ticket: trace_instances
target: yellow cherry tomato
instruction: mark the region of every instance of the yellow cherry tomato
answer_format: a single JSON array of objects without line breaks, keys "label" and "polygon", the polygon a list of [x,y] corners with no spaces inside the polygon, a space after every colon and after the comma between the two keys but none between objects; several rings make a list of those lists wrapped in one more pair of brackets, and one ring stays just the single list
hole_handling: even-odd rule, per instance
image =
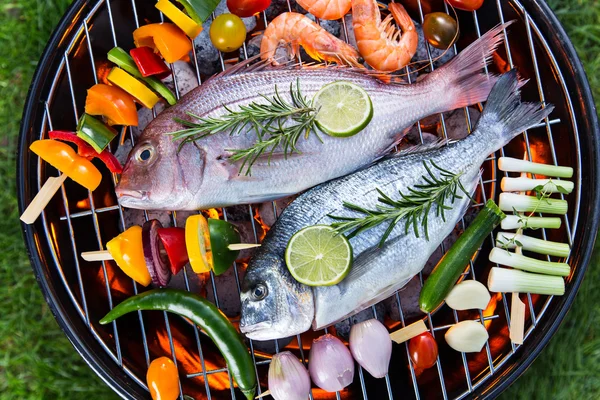
[{"label": "yellow cherry tomato", "polygon": [[87,159],[78,155],[69,145],[52,139],[34,141],[30,146],[30,150],[41,158],[79,184],[91,191],[95,190],[101,182],[102,175],[98,169]]},{"label": "yellow cherry tomato", "polygon": [[153,400],[176,400],[180,394],[178,373],[177,368],[171,359],[163,356],[152,361],[148,369],[146,377],[148,387]]},{"label": "yellow cherry tomato", "polygon": [[147,268],[143,250],[142,237],[142,227],[138,226],[133,226],[128,229],[107,243],[107,249],[117,264],[123,271],[127,275],[143,286],[148,286],[151,282],[151,277]]},{"label": "yellow cherry tomato", "polygon": [[246,38],[246,29],[242,20],[238,16],[227,13],[226,14],[222,14],[215,18],[210,27],[210,39],[215,48],[223,52],[231,52],[240,48],[243,44]]},{"label": "yellow cherry tomato", "polygon": [[203,215],[192,215],[186,220],[185,235],[186,246],[190,264],[194,272],[199,273],[209,272],[212,267],[212,253],[210,245],[210,233],[207,220]]}]

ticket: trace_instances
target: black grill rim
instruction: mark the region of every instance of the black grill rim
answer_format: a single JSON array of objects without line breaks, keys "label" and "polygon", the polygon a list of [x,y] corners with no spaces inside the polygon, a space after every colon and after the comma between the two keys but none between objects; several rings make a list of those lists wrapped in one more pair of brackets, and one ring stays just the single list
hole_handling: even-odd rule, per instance
[{"label": "black grill rim", "polygon": [[[556,17],[545,2],[537,0],[522,0],[521,2],[539,28],[553,50],[561,69],[572,73],[564,75],[566,86],[570,89],[574,107],[582,117],[578,122],[582,140],[582,170],[588,170],[587,192],[582,193],[582,203],[588,206],[581,209],[586,228],[580,228],[583,246],[577,257],[578,271],[571,282],[568,294],[554,300],[550,312],[521,348],[500,368],[496,370],[494,379],[487,379],[485,383],[471,393],[469,398],[496,398],[518,378],[531,364],[547,344],[562,322],[572,304],[583,279],[593,251],[600,220],[600,199],[598,191],[600,187],[600,131],[595,104],[583,66],[569,38]],[[98,376],[121,397],[125,399],[146,398],[148,394],[113,361],[89,332],[76,310],[54,269],[44,267],[52,260],[47,246],[35,240],[43,223],[39,219],[34,225],[22,224],[23,234],[30,262],[43,295],[59,325],[75,349]],[[25,161],[24,153],[28,151],[29,138],[39,131],[44,111],[43,104],[39,100],[48,89],[48,75],[59,63],[62,55],[75,32],[72,28],[80,24],[91,9],[86,0],[76,0],[69,7],[52,34],[41,57],[29,89],[21,122],[17,154],[17,189],[19,213],[23,212],[35,193],[29,168]]]}]

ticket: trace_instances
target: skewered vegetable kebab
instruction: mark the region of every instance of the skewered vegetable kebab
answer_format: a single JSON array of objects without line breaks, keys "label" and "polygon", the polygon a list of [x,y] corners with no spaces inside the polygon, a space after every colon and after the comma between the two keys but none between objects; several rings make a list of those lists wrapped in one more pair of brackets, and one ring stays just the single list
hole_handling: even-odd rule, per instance
[{"label": "skewered vegetable kebab", "polygon": [[223,220],[206,218],[202,215],[194,215],[187,219],[185,229],[176,227],[164,228],[158,220],[149,220],[142,226],[132,226],[106,244],[107,250],[85,252],[80,255],[87,261],[114,260],[124,273],[143,286],[153,283],[158,286],[166,286],[172,275],[176,274],[189,262],[194,272],[201,273],[212,271],[217,275],[224,273],[233,263],[241,250],[260,246],[260,244],[240,244],[240,234],[235,225]]}]

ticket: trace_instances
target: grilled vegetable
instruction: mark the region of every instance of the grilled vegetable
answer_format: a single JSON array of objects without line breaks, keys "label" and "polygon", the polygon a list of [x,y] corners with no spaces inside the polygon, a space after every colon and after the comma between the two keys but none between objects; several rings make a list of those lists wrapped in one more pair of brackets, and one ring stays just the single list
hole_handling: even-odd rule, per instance
[{"label": "grilled vegetable", "polygon": [[483,2],[483,0],[445,0],[448,4],[457,9],[467,11],[474,11],[478,9],[482,6]]},{"label": "grilled vegetable", "polygon": [[571,178],[573,174],[573,168],[569,167],[557,166],[531,162],[531,161],[524,160],[508,157],[500,157],[498,160],[498,167],[501,171],[512,172],[527,172],[535,174],[538,174],[550,177]]},{"label": "grilled vegetable", "polygon": [[562,263],[545,261],[521,255],[522,254],[512,253],[506,250],[497,247],[492,249],[489,255],[489,260],[495,263],[530,272],[550,275],[567,276],[570,274],[570,266],[566,263]]},{"label": "grilled vegetable", "polygon": [[104,84],[97,84],[88,89],[85,106],[85,113],[92,115],[98,115],[106,117],[109,125],[138,126],[138,116],[136,107],[133,98],[126,92],[118,87]]},{"label": "grilled vegetable", "polygon": [[535,196],[529,196],[512,193],[501,193],[499,197],[499,206],[501,210],[506,211],[529,212],[536,212],[563,215],[567,213],[568,209],[568,204],[566,200],[547,198],[538,198]]},{"label": "grilled vegetable", "polygon": [[176,0],[181,4],[182,4],[187,13],[194,21],[200,25],[207,20],[207,19],[216,8],[220,1],[221,0]]},{"label": "grilled vegetable", "polygon": [[159,10],[166,16],[192,39],[196,37],[202,30],[202,25],[195,22],[195,21],[184,13],[172,3],[168,0],[160,0],[156,3],[155,7]]},{"label": "grilled vegetable", "polygon": [[527,216],[511,215],[507,215],[507,217],[501,221],[501,228],[506,230],[513,229],[530,229],[545,228],[556,229],[560,228],[561,224],[561,219],[556,217],[539,217]]},{"label": "grilled vegetable", "polygon": [[455,19],[443,12],[435,12],[425,15],[423,23],[423,31],[425,39],[434,47],[439,49],[446,50],[454,43],[458,36],[458,25]]},{"label": "grilled vegetable", "polygon": [[123,169],[116,157],[106,149],[100,153],[96,152],[89,144],[77,136],[74,132],[58,131],[50,131],[49,134],[50,139],[64,141],[75,144],[78,149],[78,155],[87,158],[98,158],[103,162],[112,173],[121,173]]},{"label": "grilled vegetable", "polygon": [[276,400],[306,400],[310,394],[311,384],[309,374],[304,366],[295,355],[288,351],[284,351],[274,355],[269,366],[268,379],[268,385],[271,396]]},{"label": "grilled vegetable", "polygon": [[445,337],[446,341],[450,347],[457,351],[464,352],[480,352],[490,336],[484,326],[481,323],[470,320],[465,320],[454,325],[446,332]]},{"label": "grilled vegetable", "polygon": [[254,15],[267,9],[271,3],[271,0],[227,0],[227,7],[231,13],[236,15],[241,18],[250,17]]},{"label": "grilled vegetable", "polygon": [[153,400],[176,400],[179,396],[180,392],[179,383],[179,378],[177,368],[171,359],[164,357],[160,357],[151,362],[146,375],[146,379],[147,385]]},{"label": "grilled vegetable", "polygon": [[491,298],[487,288],[479,282],[475,280],[466,280],[453,287],[445,300],[447,305],[454,310],[460,310],[479,309],[484,310],[487,306]]},{"label": "grilled vegetable", "polygon": [[144,47],[138,47],[130,50],[130,54],[138,69],[143,77],[155,76],[159,79],[163,79],[170,75],[171,71],[160,57],[149,47],[142,46]]},{"label": "grilled vegetable", "polygon": [[235,244],[240,243],[241,240],[239,231],[235,225],[223,220],[208,218],[208,224],[210,241],[210,245],[212,256],[212,267],[215,274],[220,275],[230,268],[239,255],[239,251],[230,250],[228,246],[231,244]]},{"label": "grilled vegetable", "polygon": [[127,313],[139,310],[160,310],[174,313],[190,320],[203,329],[219,349],[226,360],[229,370],[239,387],[248,399],[252,399],[256,390],[257,382],[252,359],[245,344],[234,327],[222,313],[210,302],[192,293],[169,289],[161,289],[148,291],[130,298],[118,305],[100,320],[100,324],[106,324]]},{"label": "grilled vegetable", "polygon": [[206,218],[201,215],[192,215],[186,220],[185,231],[185,240],[190,264],[194,272],[199,273],[209,272],[211,270],[212,260],[212,255],[210,245],[210,235]]},{"label": "grilled vegetable", "polygon": [[127,52],[119,47],[115,47],[107,53],[108,60],[112,62],[130,74],[139,79],[140,79],[153,90],[163,97],[168,103],[170,105],[176,104],[177,100],[175,96],[167,86],[155,77],[148,77],[144,78],[133,60]]},{"label": "grilled vegetable", "polygon": [[506,293],[511,292],[551,295],[563,295],[565,291],[565,286],[564,279],[559,276],[544,275],[503,268],[493,267],[488,278],[488,287],[491,292],[502,292]]},{"label": "grilled vegetable", "polygon": [[354,376],[354,361],[350,352],[341,340],[331,334],[327,334],[313,340],[309,355],[309,371],[313,382],[320,388],[328,392],[334,392],[339,391],[351,384]]},{"label": "grilled vegetable", "polygon": [[429,332],[425,332],[409,340],[408,348],[409,354],[415,368],[423,370],[432,367],[436,363],[438,356],[438,348],[437,343],[433,337]]},{"label": "grilled vegetable", "polygon": [[378,319],[371,319],[359,323],[352,326],[349,338],[349,346],[352,355],[357,362],[375,378],[383,378],[388,372],[392,351],[392,342],[387,329]]},{"label": "grilled vegetable", "polygon": [[173,63],[187,56],[192,49],[192,45],[190,40],[184,32],[178,27],[171,23],[155,23],[142,26],[137,29],[133,32],[133,38],[136,47],[147,46],[160,53],[166,62]]},{"label": "grilled vegetable", "polygon": [[95,190],[100,183],[102,177],[100,172],[90,161],[85,158],[80,156],[68,145],[52,139],[34,141],[30,146],[30,150],[54,167],[73,180],[91,191]]},{"label": "grilled vegetable", "polygon": [[515,192],[528,191],[538,189],[546,193],[554,193],[559,192],[565,194],[571,193],[574,188],[574,182],[563,180],[539,179],[532,179],[525,177],[512,178],[510,177],[504,177],[501,182],[501,190],[509,192]]},{"label": "grilled vegetable", "polygon": [[106,246],[107,249],[121,270],[135,281],[144,286],[148,286],[153,281],[146,265],[146,261],[142,241],[142,227],[138,226],[132,226],[119,235],[108,242]]},{"label": "grilled vegetable", "polygon": [[150,109],[158,103],[159,99],[154,92],[149,89],[141,82],[120,68],[113,68],[108,75],[107,79],[112,83],[118,86],[130,94],[141,104]]},{"label": "grilled vegetable", "polygon": [[166,286],[171,278],[171,272],[166,254],[161,254],[160,241],[157,231],[162,228],[162,224],[158,220],[155,219],[146,221],[142,227],[142,240],[143,250],[146,266],[154,284],[158,286]]},{"label": "grilled vegetable", "polygon": [[237,15],[225,13],[227,14],[222,14],[215,18],[210,27],[210,38],[214,47],[223,52],[231,52],[240,48],[243,44],[246,38],[246,29],[242,20]]},{"label": "grilled vegetable", "polygon": [[420,294],[419,303],[420,308],[425,312],[431,312],[440,305],[451,290],[473,255],[477,250],[483,241],[501,221],[505,217],[504,213],[500,210],[493,200],[488,200],[484,207],[469,226],[458,239],[440,261],[426,281]]},{"label": "grilled vegetable", "polygon": [[185,231],[183,228],[173,227],[168,228],[159,228],[157,232],[164,248],[169,261],[170,268],[173,275],[177,274],[189,261],[185,240]]},{"label": "grilled vegetable", "polygon": [[525,235],[508,232],[498,232],[496,239],[496,246],[508,249],[512,249],[518,246],[525,250],[534,252],[540,254],[562,257],[568,257],[570,250],[569,244],[543,240],[531,237]]},{"label": "grilled vegetable", "polygon": [[97,153],[101,153],[116,136],[117,133],[114,129],[107,126],[102,122],[88,114],[84,113],[80,118],[76,129],[77,131],[77,136],[90,145]]}]

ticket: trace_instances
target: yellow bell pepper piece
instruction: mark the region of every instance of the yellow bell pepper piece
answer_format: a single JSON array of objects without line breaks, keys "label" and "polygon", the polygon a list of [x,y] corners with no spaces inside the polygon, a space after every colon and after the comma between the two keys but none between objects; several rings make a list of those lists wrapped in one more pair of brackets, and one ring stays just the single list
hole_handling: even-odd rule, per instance
[{"label": "yellow bell pepper piece", "polygon": [[78,155],[69,145],[52,139],[34,141],[30,146],[30,150],[41,158],[73,180],[91,191],[95,190],[101,182],[102,176],[99,170],[87,159]]},{"label": "yellow bell pepper piece", "polygon": [[107,76],[108,81],[119,87],[134,97],[139,102],[147,108],[152,109],[158,102],[160,100],[158,96],[141,82],[120,68],[114,67]]},{"label": "yellow bell pepper piece", "polygon": [[180,28],[174,24],[170,23],[156,23],[142,26],[133,32],[134,45],[137,47],[147,46],[159,52],[166,62],[173,63],[187,56],[192,49],[192,42]]},{"label": "yellow bell pepper piece", "polygon": [[209,272],[212,268],[212,253],[210,245],[210,236],[208,224],[206,218],[201,215],[189,216],[186,222],[185,231],[185,240],[190,264],[194,272],[198,273]]},{"label": "yellow bell pepper piece", "polygon": [[124,273],[143,286],[148,286],[151,282],[151,278],[146,265],[143,249],[142,240],[142,228],[139,226],[133,226],[108,242],[106,246],[108,251],[114,259],[116,263]]},{"label": "yellow bell pepper piece", "polygon": [[183,12],[172,3],[168,0],[160,0],[156,3],[155,7],[159,10],[165,15],[191,38],[195,38],[203,29],[201,25],[199,25]]}]

